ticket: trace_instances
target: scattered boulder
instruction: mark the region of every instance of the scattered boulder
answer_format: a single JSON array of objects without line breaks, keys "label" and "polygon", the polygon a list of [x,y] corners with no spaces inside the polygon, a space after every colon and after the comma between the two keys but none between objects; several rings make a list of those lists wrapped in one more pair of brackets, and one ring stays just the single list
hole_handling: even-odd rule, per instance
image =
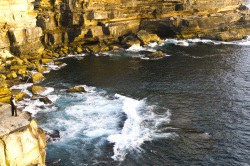
[{"label": "scattered boulder", "polygon": [[46,142],[58,141],[60,138],[60,134],[59,130],[52,130],[48,131],[45,131],[46,135]]},{"label": "scattered boulder", "polygon": [[130,35],[131,36],[127,36],[122,39],[121,43],[127,47],[130,47],[134,45],[140,46],[140,40],[138,39],[134,36]]},{"label": "scattered boulder", "polygon": [[76,50],[78,54],[79,53],[82,53],[83,51],[82,47],[81,46],[77,46]]},{"label": "scattered boulder", "polygon": [[11,72],[7,74],[7,79],[11,79],[9,80],[17,78],[17,73],[15,71],[11,71]]},{"label": "scattered boulder", "polygon": [[141,42],[143,46],[144,45],[145,45],[149,43],[150,42],[157,42],[161,39],[156,35],[158,34],[151,34],[144,30],[140,30],[137,34],[137,36]]},{"label": "scattered boulder", "polygon": [[49,71],[50,70],[49,67],[45,66],[38,66],[37,69],[38,72],[42,73],[46,71]]},{"label": "scattered boulder", "polygon": [[3,78],[0,74],[0,88],[7,88],[8,86],[8,85],[5,80],[4,77]]},{"label": "scattered boulder", "polygon": [[38,95],[39,95],[43,93],[43,92],[47,89],[41,86],[34,85],[29,88],[27,89],[29,90],[33,93],[31,94]]},{"label": "scattered boulder", "polygon": [[74,92],[78,93],[85,92],[87,91],[83,88],[85,87],[80,86],[76,86],[71,88],[70,87],[67,91],[67,92],[71,92],[76,93]]},{"label": "scattered boulder", "polygon": [[32,82],[35,83],[42,82],[40,81],[44,80],[45,77],[40,73],[38,72],[34,74],[33,74],[31,78],[32,78]]},{"label": "scattered boulder", "polygon": [[53,103],[48,97],[40,95],[33,95],[31,99],[32,100],[38,100],[44,103],[45,104],[52,104]]},{"label": "scattered boulder", "polygon": [[8,88],[0,88],[0,96],[6,95],[10,95],[11,94],[11,90]]},{"label": "scattered boulder", "polygon": [[41,97],[43,98],[39,98],[39,101],[43,102],[45,104],[52,104],[53,102],[47,97]]},{"label": "scattered boulder", "polygon": [[13,55],[7,50],[0,50],[0,57],[5,59],[8,58],[13,57]]},{"label": "scattered boulder", "polygon": [[21,70],[26,71],[27,67],[26,65],[12,65],[10,68],[10,70],[14,71],[18,71]]},{"label": "scattered boulder", "polygon": [[52,59],[41,59],[41,63],[43,64],[54,63],[54,60]]},{"label": "scattered boulder", "polygon": [[158,51],[154,52],[146,53],[145,56],[149,58],[155,59],[162,58],[166,56],[165,53],[164,53],[161,51]]}]

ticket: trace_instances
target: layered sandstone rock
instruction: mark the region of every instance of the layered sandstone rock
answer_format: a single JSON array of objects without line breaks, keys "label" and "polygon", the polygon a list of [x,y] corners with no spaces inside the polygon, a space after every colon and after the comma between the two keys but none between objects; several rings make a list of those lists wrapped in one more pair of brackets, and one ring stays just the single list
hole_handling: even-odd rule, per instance
[{"label": "layered sandstone rock", "polygon": [[9,50],[15,55],[27,54],[38,53],[43,51],[43,45],[41,44],[40,37],[42,36],[42,32],[41,28],[36,26],[36,18],[37,14],[34,10],[33,0],[1,0],[0,3],[0,50]]},{"label": "layered sandstone rock", "polygon": [[44,131],[40,128],[38,126],[35,120],[31,119],[31,115],[29,113],[25,112],[22,113],[18,112],[19,117],[12,117],[11,114],[10,105],[5,104],[0,106],[0,165],[3,166],[19,165],[21,166],[34,165],[45,166],[45,155],[46,139]]},{"label": "layered sandstone rock", "polygon": [[250,33],[249,24],[249,15],[248,11],[238,11],[242,3],[242,0],[202,0],[198,1],[194,0],[142,0],[67,0],[69,1],[57,0],[53,1],[47,0],[39,0],[40,6],[37,25],[43,29],[45,34],[42,42],[47,46],[58,46],[70,43],[85,44],[103,41],[107,43],[112,40],[117,43],[118,37],[131,34],[135,34],[140,30],[146,30],[151,33],[155,33],[162,37],[192,38],[196,37],[220,40],[231,40],[240,39]]}]

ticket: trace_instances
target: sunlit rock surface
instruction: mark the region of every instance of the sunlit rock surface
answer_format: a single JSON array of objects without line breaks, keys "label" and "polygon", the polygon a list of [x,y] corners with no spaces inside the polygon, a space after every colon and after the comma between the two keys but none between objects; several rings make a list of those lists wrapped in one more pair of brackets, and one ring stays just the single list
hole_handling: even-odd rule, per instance
[{"label": "sunlit rock surface", "polygon": [[46,139],[44,131],[40,128],[38,126],[36,121],[32,119],[30,114],[26,112],[18,112],[18,117],[11,116],[11,109],[9,104],[1,104],[0,107],[0,166],[10,166],[14,165],[23,166],[34,165],[45,166],[45,155]]}]

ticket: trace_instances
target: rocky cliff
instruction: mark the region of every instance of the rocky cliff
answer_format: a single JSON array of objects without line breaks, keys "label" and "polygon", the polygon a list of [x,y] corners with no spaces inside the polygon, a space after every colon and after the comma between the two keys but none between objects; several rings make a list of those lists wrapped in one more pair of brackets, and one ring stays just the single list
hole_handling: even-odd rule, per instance
[{"label": "rocky cliff", "polygon": [[36,26],[36,19],[37,13],[32,9],[34,9],[33,5],[32,0],[1,0],[0,3],[0,49],[9,50],[16,55],[38,53],[43,51],[43,45],[41,44],[40,37],[42,36],[42,32],[41,28]]},{"label": "rocky cliff", "polygon": [[162,37],[189,38],[206,38],[218,40],[235,40],[243,38],[250,33],[249,12],[246,7],[242,6],[242,0],[156,0],[60,0],[2,0],[0,3],[0,22],[1,32],[0,49],[10,50],[14,55],[37,54],[42,53],[44,47],[52,49],[70,44],[80,46],[77,51],[82,51],[82,46],[92,44],[99,44],[99,51],[104,51],[111,48],[105,47],[99,43],[110,45],[115,42],[119,42],[118,37],[130,34],[134,34],[141,30],[145,30],[151,33],[155,33]]},{"label": "rocky cliff", "polygon": [[198,1],[194,0],[111,0],[56,0],[52,1],[48,0],[37,0],[37,4],[39,11],[37,25],[44,30],[43,42],[45,46],[58,45],[62,45],[74,42],[85,44],[91,42],[93,43],[101,41],[108,43],[113,40],[116,41],[118,37],[137,32],[142,29],[151,33],[155,33],[162,37],[191,38],[199,37],[200,38],[206,38],[218,40],[233,40],[242,39],[245,35],[250,33],[249,25],[249,13],[242,5],[242,0],[202,0]]},{"label": "rocky cliff", "polygon": [[34,165],[45,166],[45,153],[46,155],[45,149],[46,145],[45,134],[43,130],[37,126],[36,120],[31,119],[30,114],[26,112],[21,112],[23,113],[18,112],[19,117],[12,117],[11,114],[10,105],[6,104],[2,105],[1,103],[0,110],[0,166],[27,166]]}]

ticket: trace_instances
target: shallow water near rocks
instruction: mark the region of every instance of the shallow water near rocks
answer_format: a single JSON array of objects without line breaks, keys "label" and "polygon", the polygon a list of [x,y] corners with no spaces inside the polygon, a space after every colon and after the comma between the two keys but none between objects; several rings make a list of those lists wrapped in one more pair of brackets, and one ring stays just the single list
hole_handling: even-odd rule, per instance
[{"label": "shallow water near rocks", "polygon": [[[249,157],[250,148],[250,47],[246,41],[239,43],[214,43],[210,41],[202,41],[194,40],[178,46],[178,42],[166,41],[163,46],[152,45],[150,49],[161,50],[169,56],[159,59],[146,59],[141,52],[134,50],[123,50],[105,53],[106,56],[93,56],[78,58],[70,58],[59,60],[68,64],[60,70],[52,71],[46,75],[46,80],[40,84],[54,90],[48,97],[53,101],[52,105],[47,106],[37,103],[29,103],[34,106],[33,110],[38,109],[35,116],[42,128],[46,130],[59,130],[61,138],[57,141],[47,143],[47,165],[73,166],[94,165],[122,165],[126,166],[145,165],[233,165],[250,165]],[[66,93],[66,89],[80,84],[85,87],[87,93],[78,94]]]}]

